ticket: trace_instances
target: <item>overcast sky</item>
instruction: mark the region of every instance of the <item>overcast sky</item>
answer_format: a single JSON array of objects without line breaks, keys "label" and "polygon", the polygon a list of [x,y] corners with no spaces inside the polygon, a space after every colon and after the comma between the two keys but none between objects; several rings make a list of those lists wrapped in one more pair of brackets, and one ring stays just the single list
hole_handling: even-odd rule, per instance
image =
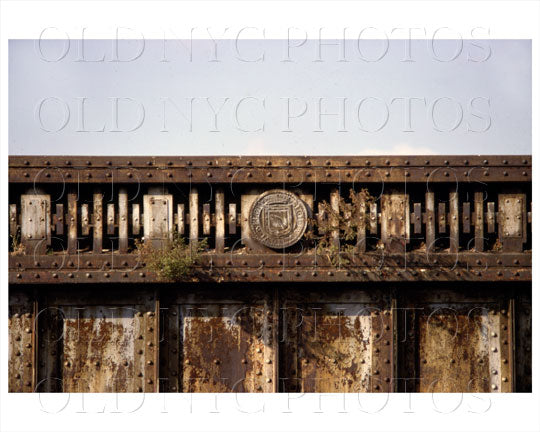
[{"label": "overcast sky", "polygon": [[531,42],[518,40],[450,41],[380,41],[372,40],[322,41],[338,45],[320,45],[319,41],[239,40],[141,41],[56,41],[13,40],[9,45],[9,154],[168,155],[284,154],[531,154]]}]

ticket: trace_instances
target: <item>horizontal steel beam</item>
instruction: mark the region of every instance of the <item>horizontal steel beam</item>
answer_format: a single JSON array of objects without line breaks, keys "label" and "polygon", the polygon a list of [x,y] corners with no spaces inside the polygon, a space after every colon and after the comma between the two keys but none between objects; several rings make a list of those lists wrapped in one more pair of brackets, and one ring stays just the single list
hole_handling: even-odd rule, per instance
[{"label": "horizontal steel beam", "polygon": [[[440,253],[423,253],[413,252],[405,254],[386,254],[382,252],[367,252],[360,255],[354,255],[342,254],[342,258],[350,261],[349,267],[373,267],[377,266],[396,267],[414,266],[419,267],[476,267],[480,268],[531,267],[532,263],[532,253],[487,253],[464,252],[458,254]],[[33,256],[9,256],[9,269],[59,269],[120,270],[139,268],[140,264],[138,255],[134,253],[130,254],[105,254],[80,253],[71,255],[60,254]],[[327,267],[334,267],[326,256],[307,253],[301,255],[285,254],[248,254],[226,253],[216,254],[211,253],[200,255],[200,266],[210,268],[220,267],[255,268],[266,268]]]},{"label": "horizontal steel beam", "polygon": [[526,182],[531,180],[531,156],[417,156],[317,157],[281,156],[254,157],[138,157],[32,156],[10,156],[9,161],[9,182],[14,183],[159,183],[165,182],[186,183],[322,183],[427,182],[481,181],[486,182]]},{"label": "horizontal steel beam", "polygon": [[[447,281],[473,281],[477,282],[494,281],[531,281],[532,273],[530,268],[501,269],[467,268],[447,268],[431,269],[411,267],[404,269],[393,267],[383,267],[375,270],[366,267],[365,269],[338,269],[318,268],[309,270],[305,269],[289,269],[281,270],[273,268],[256,270],[232,268],[231,269],[217,268],[212,270],[202,269],[192,278],[186,281],[217,282],[328,282],[391,282],[424,281],[438,282]],[[138,269],[129,271],[68,271],[64,270],[58,271],[43,270],[35,271],[9,271],[9,284],[18,284],[115,283],[150,283],[167,282],[158,279],[154,273]]]},{"label": "horizontal steel beam", "polygon": [[[199,264],[195,269],[195,279],[207,281],[326,281],[411,281],[471,280],[480,281],[531,280],[531,254],[525,253],[505,254],[479,253],[465,253],[453,256],[446,253],[394,255],[368,254],[348,258],[351,263],[341,266],[331,266],[327,258],[308,254],[297,257],[286,255],[263,255],[206,254],[202,256]],[[144,268],[135,254],[115,255],[104,255],[81,254],[34,257],[28,256],[12,256],[9,261],[10,283],[55,283],[129,282],[134,283],[158,282],[156,275]]]}]

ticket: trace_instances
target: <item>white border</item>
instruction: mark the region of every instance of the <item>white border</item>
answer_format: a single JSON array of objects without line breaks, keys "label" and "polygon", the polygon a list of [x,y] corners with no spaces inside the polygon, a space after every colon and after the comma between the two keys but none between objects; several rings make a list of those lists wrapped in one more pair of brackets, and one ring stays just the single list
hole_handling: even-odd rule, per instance
[{"label": "white border", "polygon": [[[92,28],[92,38],[113,38],[118,26],[131,28],[143,33],[145,38],[162,38],[165,31],[173,30],[177,38],[188,38],[192,27],[221,29],[225,27],[238,29],[247,26],[265,28],[265,38],[285,38],[288,27],[300,28],[308,32],[309,37],[316,38],[320,27],[325,26],[325,38],[340,38],[344,27],[358,28],[371,27],[386,29],[390,37],[401,38],[400,34],[390,35],[390,29],[397,27],[422,27],[429,29],[449,27],[467,37],[473,27],[489,28],[492,39],[533,39],[533,95],[532,118],[539,119],[538,100],[538,54],[540,5],[536,2],[510,1],[485,2],[427,1],[409,2],[300,2],[128,2],[22,1],[1,3],[0,17],[1,53],[1,129],[2,197],[0,222],[3,246],[7,244],[7,210],[8,94],[8,39],[26,38],[36,39],[44,27],[56,27],[68,33],[73,40],[79,38],[83,27]],[[1,360],[0,367],[2,408],[1,421],[2,430],[156,430],[311,430],[475,430],[479,431],[540,430],[539,409],[539,384],[537,375],[533,376],[534,394],[489,395],[490,409],[482,414],[473,412],[485,408],[485,395],[464,395],[465,402],[452,412],[443,415],[434,410],[431,395],[413,394],[411,403],[407,394],[391,394],[387,408],[375,413],[362,412],[357,405],[347,413],[342,413],[342,397],[307,395],[290,402],[292,408],[287,409],[287,395],[266,395],[248,399],[239,399],[244,411],[257,409],[259,403],[265,403],[265,412],[253,414],[239,411],[236,395],[219,395],[218,413],[215,408],[215,395],[146,395],[144,407],[132,414],[125,413],[126,407],[135,407],[139,395],[121,395],[118,410],[112,395],[86,394],[84,410],[80,395],[71,395],[68,407],[59,414],[44,413],[42,406],[50,410],[63,404],[67,395],[45,395],[40,399],[38,395],[7,394],[7,248],[2,246],[1,296]],[[436,396],[439,406],[448,410],[457,404],[456,395]],[[538,120],[532,122],[533,157],[538,153]],[[539,326],[536,317],[540,305],[536,293],[532,298],[535,314],[533,334],[538,334]],[[375,410],[380,400],[373,398],[365,401],[364,410]],[[533,343],[534,371],[538,370],[539,344]],[[533,202],[539,202],[538,187],[533,184]],[[540,250],[538,236],[533,234],[533,250]],[[533,262],[535,276],[538,262],[535,254]],[[319,413],[319,400],[322,400],[323,413]],[[540,222],[534,213],[534,227]]]}]

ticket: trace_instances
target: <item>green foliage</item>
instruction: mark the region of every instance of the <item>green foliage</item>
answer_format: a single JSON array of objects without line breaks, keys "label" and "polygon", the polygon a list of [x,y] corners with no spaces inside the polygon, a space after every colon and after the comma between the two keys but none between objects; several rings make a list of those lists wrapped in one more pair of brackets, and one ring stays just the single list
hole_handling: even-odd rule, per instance
[{"label": "green foliage", "polygon": [[200,240],[196,246],[186,244],[185,239],[176,233],[172,239],[165,241],[161,248],[156,248],[149,242],[144,242],[136,241],[136,247],[141,261],[146,264],[146,267],[157,274],[160,279],[171,281],[178,281],[193,280],[195,277],[195,268],[201,253],[207,249],[207,239]]}]

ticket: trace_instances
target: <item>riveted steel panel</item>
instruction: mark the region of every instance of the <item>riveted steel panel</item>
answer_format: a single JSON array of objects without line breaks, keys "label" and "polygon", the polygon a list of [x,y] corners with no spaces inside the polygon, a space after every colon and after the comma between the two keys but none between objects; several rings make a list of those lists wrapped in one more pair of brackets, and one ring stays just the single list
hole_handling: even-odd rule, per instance
[{"label": "riveted steel panel", "polygon": [[51,240],[51,202],[50,195],[42,194],[34,194],[30,195],[21,195],[21,241],[26,247],[27,253],[31,255],[38,254],[44,254]]},{"label": "riveted steel panel", "polygon": [[150,392],[158,390],[158,351],[159,321],[156,314],[156,301],[151,294],[140,295],[145,291],[133,292],[129,296],[125,290],[113,290],[108,296],[108,301],[101,300],[96,296],[74,299],[67,292],[58,292],[54,297],[43,301],[38,315],[37,324],[40,336],[38,381],[37,392]]},{"label": "riveted steel panel", "polygon": [[381,199],[381,240],[385,246],[385,250],[399,252],[405,250],[405,244],[409,242],[410,234],[410,222],[409,199],[409,195],[397,192],[389,192],[388,194],[384,194]]},{"label": "riveted steel panel", "polygon": [[30,295],[24,292],[10,295],[8,326],[9,341],[8,346],[8,392],[30,392],[34,391],[35,385],[35,372],[36,368],[35,359],[35,346],[36,342],[35,327],[35,303]]},{"label": "riveted steel panel", "polygon": [[512,340],[512,315],[508,300],[498,300],[495,296],[476,301],[472,299],[460,299],[457,293],[446,296],[437,293],[437,298],[430,302],[409,303],[403,321],[406,328],[400,331],[399,339],[401,344],[400,355],[402,359],[400,378],[408,381],[408,392],[412,389],[419,392],[512,392],[514,387]]},{"label": "riveted steel panel", "polygon": [[152,241],[155,247],[159,247],[165,240],[171,237],[173,230],[173,199],[172,195],[169,194],[165,195],[144,195],[144,236],[148,241]]},{"label": "riveted steel panel", "polygon": [[521,251],[523,244],[527,241],[526,200],[525,194],[499,194],[499,234],[503,247],[503,251]]},{"label": "riveted steel panel", "polygon": [[280,337],[282,366],[280,376],[280,391],[295,392],[352,392],[393,391],[393,332],[390,299],[386,296],[374,295],[362,291],[338,290],[339,294],[328,296],[303,291],[301,299],[296,293],[285,293],[282,305],[282,333]]},{"label": "riveted steel panel", "polygon": [[167,316],[164,320],[169,328],[165,332],[165,337],[170,345],[169,349],[161,354],[164,365],[162,377],[168,384],[168,391],[197,392],[273,392],[275,384],[276,346],[273,303],[271,292],[252,293],[243,295],[233,290],[226,296],[218,291],[201,289],[199,295],[180,296],[169,302],[162,302],[162,312]]}]

